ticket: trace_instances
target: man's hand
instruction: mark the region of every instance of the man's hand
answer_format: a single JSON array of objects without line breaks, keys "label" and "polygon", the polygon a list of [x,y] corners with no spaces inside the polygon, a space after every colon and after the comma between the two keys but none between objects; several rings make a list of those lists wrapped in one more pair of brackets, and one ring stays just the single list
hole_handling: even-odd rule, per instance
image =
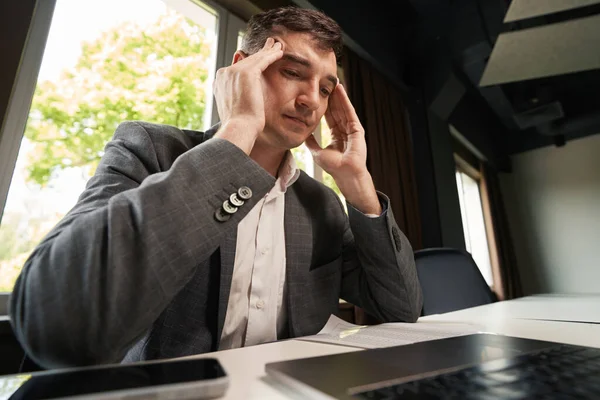
[{"label": "man's hand", "polygon": [[320,146],[313,135],[309,136],[306,143],[316,163],[333,177],[340,190],[348,202],[363,213],[380,215],[382,211],[380,203],[376,193],[372,179],[367,169],[366,164],[367,151],[364,130],[343,86],[338,84],[330,97],[328,109],[325,114],[326,121],[331,131],[332,137],[332,143],[323,150]]},{"label": "man's hand", "polygon": [[264,94],[264,81],[263,72],[272,64],[283,56],[282,44],[269,37],[263,48],[255,54],[248,56],[228,67],[218,70],[213,88],[218,112],[222,126],[215,136],[231,141],[249,155],[259,133],[263,130],[265,125]]}]

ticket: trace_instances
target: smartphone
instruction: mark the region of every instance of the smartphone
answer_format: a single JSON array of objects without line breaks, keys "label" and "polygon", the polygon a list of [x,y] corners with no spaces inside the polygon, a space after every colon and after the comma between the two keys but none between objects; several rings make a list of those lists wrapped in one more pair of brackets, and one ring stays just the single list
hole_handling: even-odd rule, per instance
[{"label": "smartphone", "polygon": [[217,359],[205,358],[207,359],[164,360],[126,364],[119,364],[12,375],[0,376],[0,400],[11,399],[130,399],[203,399],[224,396],[230,381]]}]

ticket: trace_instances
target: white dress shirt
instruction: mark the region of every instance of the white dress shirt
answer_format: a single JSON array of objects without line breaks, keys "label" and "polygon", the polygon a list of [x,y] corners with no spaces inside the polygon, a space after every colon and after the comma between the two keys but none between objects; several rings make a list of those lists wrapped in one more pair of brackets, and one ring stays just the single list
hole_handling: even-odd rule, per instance
[{"label": "white dress shirt", "polygon": [[287,330],[287,317],[284,290],[286,263],[284,222],[285,192],[297,179],[300,173],[292,154],[288,151],[280,168],[275,185],[240,222],[238,226],[235,258],[233,274],[225,321],[218,350],[223,350],[274,341]]}]

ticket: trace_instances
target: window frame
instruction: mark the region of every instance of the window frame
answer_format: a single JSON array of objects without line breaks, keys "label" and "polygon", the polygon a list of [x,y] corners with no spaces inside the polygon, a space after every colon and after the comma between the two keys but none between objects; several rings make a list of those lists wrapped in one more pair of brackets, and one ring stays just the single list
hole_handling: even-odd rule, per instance
[{"label": "window frame", "polygon": [[22,140],[25,130],[34,94],[48,36],[53,17],[56,0],[41,1],[37,0],[31,20],[28,35],[24,48],[19,67],[16,73],[12,93],[10,97],[4,121],[0,129],[0,225],[2,218]]},{"label": "window frame", "polygon": [[485,177],[482,171],[481,161],[479,161],[479,168],[477,168],[458,154],[454,152],[455,168],[456,172],[463,173],[473,179],[478,185],[480,199],[488,248],[492,278],[492,284],[489,288],[498,295],[499,286],[501,282],[499,272],[499,262],[497,248],[497,244],[494,229],[493,221]]}]

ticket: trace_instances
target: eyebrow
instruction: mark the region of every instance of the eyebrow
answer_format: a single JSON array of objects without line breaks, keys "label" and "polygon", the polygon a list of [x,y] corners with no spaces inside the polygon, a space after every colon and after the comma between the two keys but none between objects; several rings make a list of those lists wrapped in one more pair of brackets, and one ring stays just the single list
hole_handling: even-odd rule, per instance
[{"label": "eyebrow", "polygon": [[[311,62],[303,58],[293,54],[287,53],[285,53],[282,58],[284,60],[299,64],[307,68],[312,68],[312,66]],[[328,80],[332,83],[334,87],[338,84],[338,79],[336,76],[332,75],[327,75],[326,78]]]}]

